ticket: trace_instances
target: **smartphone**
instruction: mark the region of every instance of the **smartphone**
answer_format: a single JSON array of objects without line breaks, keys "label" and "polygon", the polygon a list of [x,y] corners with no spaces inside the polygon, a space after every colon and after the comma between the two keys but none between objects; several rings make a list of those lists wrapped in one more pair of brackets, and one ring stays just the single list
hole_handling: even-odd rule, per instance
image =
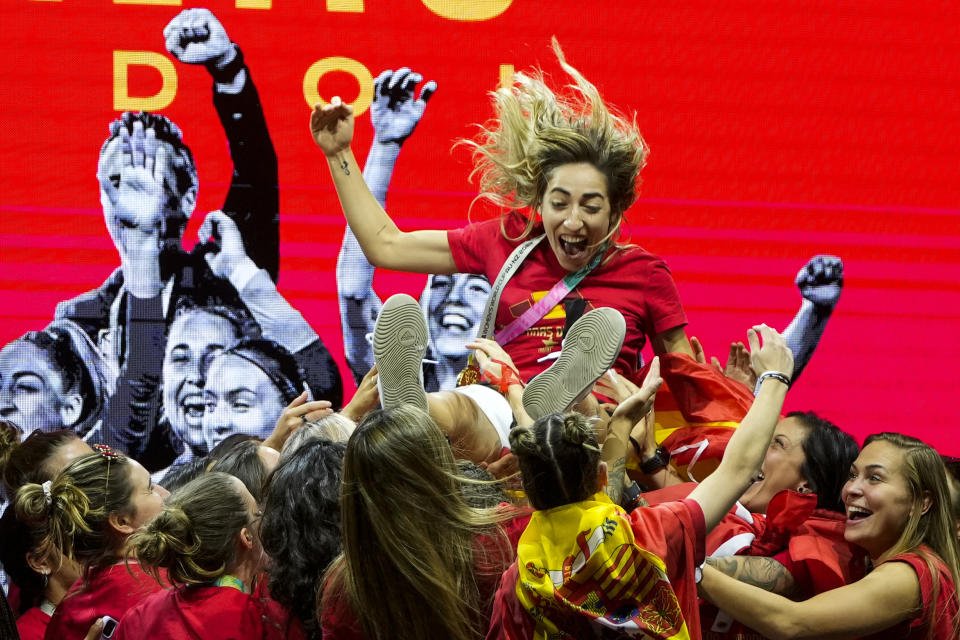
[{"label": "smartphone", "polygon": [[109,616],[102,616],[103,622],[103,628],[100,636],[102,640],[108,640],[112,638],[118,626],[119,622],[115,619]]}]

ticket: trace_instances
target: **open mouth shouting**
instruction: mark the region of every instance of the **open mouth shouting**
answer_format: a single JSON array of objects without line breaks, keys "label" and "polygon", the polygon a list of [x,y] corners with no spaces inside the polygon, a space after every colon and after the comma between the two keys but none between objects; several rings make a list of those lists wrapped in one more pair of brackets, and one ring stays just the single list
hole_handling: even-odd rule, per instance
[{"label": "open mouth shouting", "polygon": [[584,236],[570,235],[559,235],[559,245],[564,254],[571,260],[578,261],[586,257],[588,249],[588,238]]},{"label": "open mouth shouting", "polygon": [[178,402],[183,418],[184,424],[191,430],[201,430],[205,406],[201,391],[194,386],[182,392]]}]

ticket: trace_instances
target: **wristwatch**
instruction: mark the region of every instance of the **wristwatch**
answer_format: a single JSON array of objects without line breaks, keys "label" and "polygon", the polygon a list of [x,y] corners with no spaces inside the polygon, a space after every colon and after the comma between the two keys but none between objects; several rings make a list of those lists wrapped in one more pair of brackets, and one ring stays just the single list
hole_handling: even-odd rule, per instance
[{"label": "wristwatch", "polygon": [[665,468],[669,463],[671,459],[671,454],[665,447],[661,445],[655,451],[653,455],[642,462],[640,469],[646,476],[657,472]]},{"label": "wristwatch", "polygon": [[629,512],[636,508],[639,504],[642,498],[642,494],[645,489],[635,481],[623,489],[623,507]]}]

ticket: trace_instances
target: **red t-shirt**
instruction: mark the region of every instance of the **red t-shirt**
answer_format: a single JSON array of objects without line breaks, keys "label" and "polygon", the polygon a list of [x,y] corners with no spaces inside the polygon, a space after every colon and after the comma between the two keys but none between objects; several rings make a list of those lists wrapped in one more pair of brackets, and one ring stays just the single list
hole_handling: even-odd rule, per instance
[{"label": "red t-shirt", "polygon": [[306,635],[300,622],[281,605],[267,597],[248,594],[229,587],[204,586],[200,587],[183,587],[154,593],[129,610],[122,619],[115,635],[114,640],[137,640],[144,638],[223,640],[260,640],[305,639]]},{"label": "red t-shirt", "polygon": [[21,640],[42,640],[50,621],[51,617],[41,610],[40,607],[34,607],[29,609],[21,616],[16,621],[17,629]]},{"label": "red t-shirt", "polygon": [[82,640],[96,619],[106,614],[119,621],[128,610],[151,594],[162,589],[155,579],[140,569],[139,564],[131,562],[127,565],[119,564],[90,572],[85,586],[82,577],[72,586],[63,600],[56,608],[44,637],[47,640]]},{"label": "red t-shirt", "polygon": [[[955,640],[954,623],[960,613],[957,591],[949,571],[940,558],[925,546],[924,551],[933,561],[938,570],[939,590],[935,604],[933,600],[933,577],[923,557],[915,552],[906,552],[891,559],[886,562],[904,562],[910,565],[917,574],[921,590],[921,608],[917,617],[862,639],[863,640],[924,640],[931,636],[934,640]],[[929,636],[929,623],[932,619],[933,625],[933,635]]]},{"label": "red t-shirt", "polygon": [[[695,570],[704,561],[705,520],[702,510],[696,501],[685,500],[636,509],[628,515],[637,545],[661,558],[666,566],[666,573],[676,595],[691,638],[699,638],[700,629]],[[516,597],[518,570],[515,562],[504,574],[494,600],[493,613],[486,639],[527,640],[534,637],[535,623]]]},{"label": "red t-shirt", "polygon": [[[626,338],[614,368],[631,377],[637,372],[639,356],[647,338],[687,323],[680,301],[676,286],[664,261],[636,245],[611,251],[611,255],[599,265],[569,294],[567,299],[586,299],[585,312],[596,308],[611,307],[623,313],[626,323]],[[530,254],[507,284],[501,296],[494,329],[500,330],[518,317],[569,273],[558,262],[546,238]],[[448,232],[448,241],[458,272],[484,274],[492,283],[512,251],[520,243],[507,241],[500,232],[500,219],[493,219]],[[509,344],[508,350],[523,379],[528,380],[551,364],[552,360],[537,362],[541,357],[559,350],[566,319],[565,307],[562,302],[532,327]],[[515,237],[523,228],[515,215],[508,226],[508,232]],[[539,224],[530,237],[535,238],[543,232]]]}]

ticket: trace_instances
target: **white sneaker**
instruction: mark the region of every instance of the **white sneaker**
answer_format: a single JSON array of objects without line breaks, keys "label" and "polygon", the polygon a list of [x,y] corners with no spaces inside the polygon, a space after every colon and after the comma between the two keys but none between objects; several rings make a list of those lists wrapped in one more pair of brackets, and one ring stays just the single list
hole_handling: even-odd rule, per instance
[{"label": "white sneaker", "polygon": [[614,363],[621,350],[625,336],[625,320],[620,312],[612,308],[604,307],[586,313],[572,325],[568,333],[564,338],[561,352],[555,363],[531,380],[523,392],[522,400],[524,408],[530,417],[535,420],[550,413],[560,413],[568,411],[591,391],[595,383]]},{"label": "white sneaker", "polygon": [[421,364],[428,347],[428,332],[422,309],[416,300],[405,294],[398,294],[391,297],[384,303],[376,322],[373,340],[373,351],[378,373],[378,388],[380,393],[381,405],[384,409],[400,406],[414,406],[424,411],[428,411],[427,397],[423,385]]}]

